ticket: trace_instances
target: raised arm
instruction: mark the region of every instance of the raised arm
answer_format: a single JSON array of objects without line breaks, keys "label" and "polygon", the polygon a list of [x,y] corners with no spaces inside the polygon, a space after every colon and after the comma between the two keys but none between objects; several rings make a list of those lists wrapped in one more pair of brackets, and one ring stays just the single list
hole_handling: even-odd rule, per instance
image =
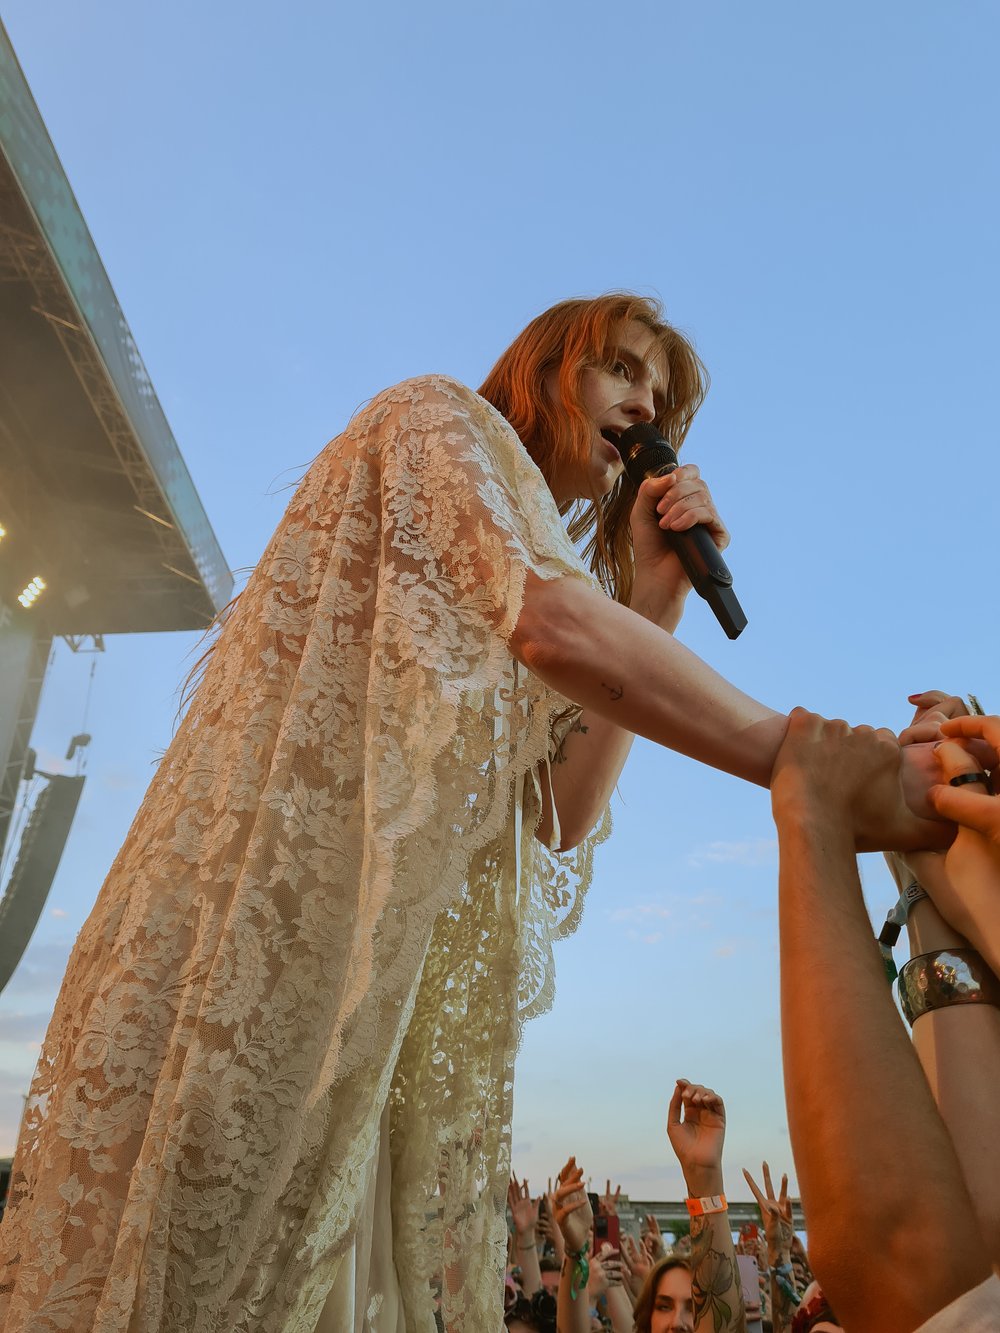
[{"label": "raised arm", "polygon": [[591,1324],[588,1286],[593,1218],[582,1170],[572,1156],[560,1172],[554,1199],[554,1216],[564,1240],[564,1254],[557,1300],[557,1333],[589,1333]]},{"label": "raised arm", "polygon": [[746,1321],[739,1274],[724,1195],[722,1153],[725,1135],[725,1108],[721,1097],[709,1088],[678,1079],[668,1110],[667,1134],[682,1169],[689,1198],[689,1206],[698,1209],[691,1217],[692,1294],[696,1333],[745,1333]]},{"label": "raised arm", "polygon": [[[991,1004],[949,1005],[923,1014],[912,1026],[913,1045],[960,1162],[981,1232],[994,1265],[1000,1266],[1000,1010]],[[923,899],[911,909],[907,923],[911,957],[968,947],[968,942],[944,921],[931,899]],[[906,863],[933,898],[938,877],[943,873],[942,857],[935,853],[909,854]]]},{"label": "raised arm", "polygon": [[763,1191],[744,1167],[743,1174],[758,1204],[765,1233],[772,1329],[772,1333],[789,1333],[798,1303],[791,1260],[791,1250],[794,1237],[791,1202],[787,1194],[787,1175],[783,1175],[780,1194],[775,1198],[768,1162],[762,1164]]},{"label": "raised arm", "polygon": [[804,1205],[810,1221],[810,1256],[822,1286],[847,1329],[908,1333],[987,1277],[990,1267],[954,1150],[891,997],[862,896],[854,848],[855,822],[872,787],[900,762],[895,738],[795,710],[776,768],[771,794],[780,847],[780,933],[782,1042],[789,1125]]},{"label": "raised arm", "polygon": [[[931,897],[915,902],[907,919],[911,955],[917,957],[937,952],[967,949],[971,943],[985,960],[975,964],[994,1000],[1000,995],[1000,982],[996,978],[1000,945],[1000,797],[990,794],[990,786],[975,757],[953,741],[937,748],[943,785],[931,794],[961,821],[956,839],[947,853],[910,853],[892,867],[903,888],[914,877]],[[994,1265],[1000,1267],[1000,1009],[993,1003],[962,1003],[928,1010],[913,1022],[913,1044],[959,1158],[983,1237]],[[1000,743],[1000,718],[977,717],[964,720],[955,728],[966,733],[963,743],[988,746],[976,752],[995,764],[995,750]],[[964,774],[979,775],[982,780],[951,786],[950,780]]]},{"label": "raised arm", "polygon": [[538,1201],[531,1198],[527,1178],[520,1183],[513,1174],[508,1187],[508,1207],[512,1218],[516,1251],[515,1262],[520,1266],[522,1274],[522,1288],[526,1296],[532,1296],[542,1285],[538,1253],[538,1222],[539,1208]]}]

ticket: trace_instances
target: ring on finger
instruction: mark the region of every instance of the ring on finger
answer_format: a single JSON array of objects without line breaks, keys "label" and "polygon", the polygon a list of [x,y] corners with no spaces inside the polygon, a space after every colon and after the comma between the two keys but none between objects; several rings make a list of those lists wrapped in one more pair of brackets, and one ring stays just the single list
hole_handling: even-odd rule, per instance
[{"label": "ring on finger", "polygon": [[949,786],[958,787],[970,783],[981,783],[989,789],[989,781],[986,774],[980,771],[968,772],[958,774],[949,779]]}]

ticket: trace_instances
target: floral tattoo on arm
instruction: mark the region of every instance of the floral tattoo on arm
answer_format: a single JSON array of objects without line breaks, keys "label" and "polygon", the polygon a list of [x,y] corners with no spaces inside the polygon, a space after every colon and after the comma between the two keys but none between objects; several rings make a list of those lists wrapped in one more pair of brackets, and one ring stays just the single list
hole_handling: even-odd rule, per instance
[{"label": "floral tattoo on arm", "polygon": [[696,1333],[727,1333],[738,1330],[746,1330],[745,1315],[738,1269],[730,1241],[728,1253],[715,1247],[713,1218],[702,1216],[691,1219],[692,1299]]}]

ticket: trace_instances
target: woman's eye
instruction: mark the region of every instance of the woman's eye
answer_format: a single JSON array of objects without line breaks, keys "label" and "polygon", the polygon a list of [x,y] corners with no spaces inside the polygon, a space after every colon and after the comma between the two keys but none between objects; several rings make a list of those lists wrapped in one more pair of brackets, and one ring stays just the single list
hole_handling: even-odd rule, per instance
[{"label": "woman's eye", "polygon": [[629,380],[631,379],[631,370],[627,363],[620,361],[616,361],[612,368],[612,373],[616,375],[621,376]]}]

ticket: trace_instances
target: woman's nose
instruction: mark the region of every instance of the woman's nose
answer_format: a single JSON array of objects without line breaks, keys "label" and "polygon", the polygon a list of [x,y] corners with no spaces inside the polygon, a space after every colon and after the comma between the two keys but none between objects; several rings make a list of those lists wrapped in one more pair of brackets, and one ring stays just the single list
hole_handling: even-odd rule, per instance
[{"label": "woman's nose", "polygon": [[634,422],[651,422],[655,420],[656,414],[653,398],[653,393],[651,387],[640,385],[633,385],[627,400],[622,406]]}]

